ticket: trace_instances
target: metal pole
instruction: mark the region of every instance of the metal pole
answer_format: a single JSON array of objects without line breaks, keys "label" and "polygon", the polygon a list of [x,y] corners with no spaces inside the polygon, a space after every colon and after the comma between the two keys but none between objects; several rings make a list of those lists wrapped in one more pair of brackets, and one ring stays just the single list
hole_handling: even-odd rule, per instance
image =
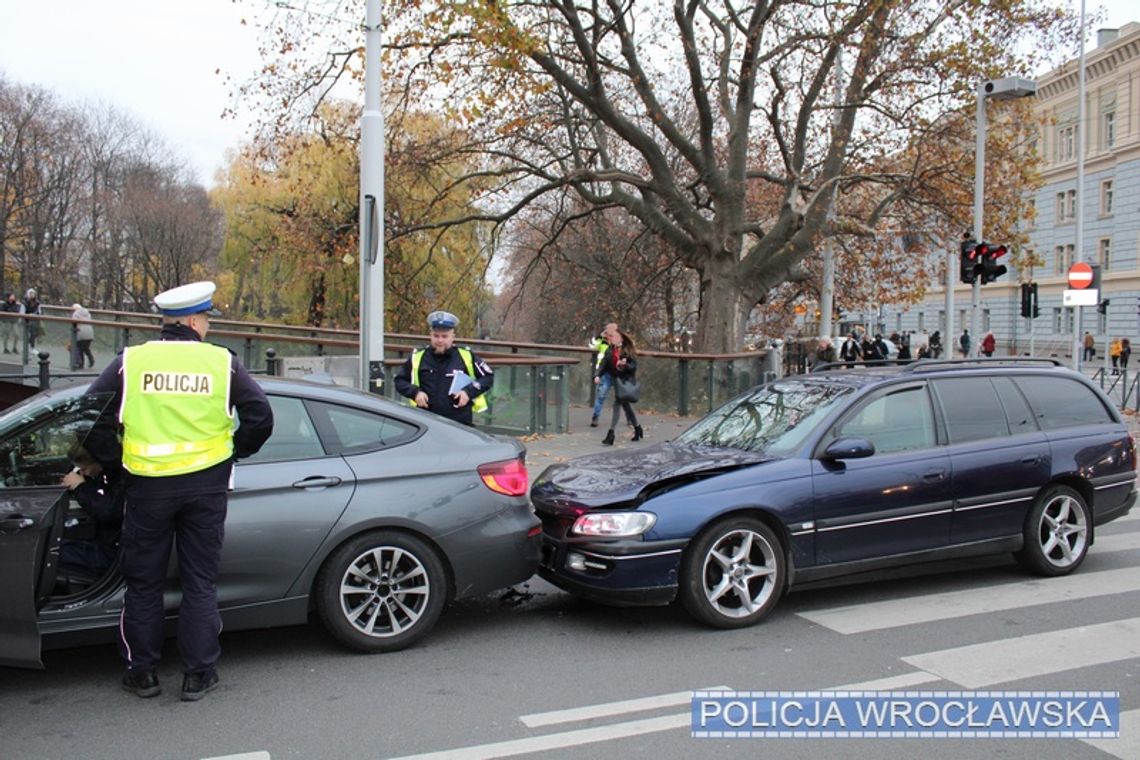
[{"label": "metal pole", "polygon": [[[821,312],[819,333],[821,337],[831,337],[833,328],[832,323],[832,316],[834,308],[835,262],[836,244],[833,237],[824,245],[823,256],[823,280],[821,289],[820,308]],[[842,48],[836,58],[833,127],[833,139],[836,139],[840,125],[841,106],[843,102],[842,81]],[[831,200],[828,213],[829,233],[834,234],[832,227],[835,216],[835,206],[837,195],[837,184],[832,187]]]},{"label": "metal pole", "polygon": [[[1085,260],[1083,245],[1084,187],[1085,121],[1085,1],[1081,1],[1078,103],[1078,113],[1076,133],[1077,167],[1076,187],[1075,232],[1076,237],[1074,263]],[[1081,344],[1083,313],[1082,306],[1074,306],[1075,315],[1072,350],[1073,366],[1077,371],[1081,371]],[[1108,330],[1110,344],[1112,330]]]},{"label": "metal pole", "polygon": [[[979,244],[984,241],[983,227],[986,129],[986,100],[985,81],[978,85],[976,100],[976,150],[974,200],[974,239]],[[981,289],[981,277],[975,279],[972,288],[970,327],[972,333],[970,355],[976,355],[979,344],[979,329]]]},{"label": "metal pole", "polygon": [[365,102],[361,122],[360,185],[360,376],[360,388],[376,393],[382,393],[384,345],[384,262],[383,249],[384,185],[384,128],[381,104],[381,0],[367,0],[365,30]]}]

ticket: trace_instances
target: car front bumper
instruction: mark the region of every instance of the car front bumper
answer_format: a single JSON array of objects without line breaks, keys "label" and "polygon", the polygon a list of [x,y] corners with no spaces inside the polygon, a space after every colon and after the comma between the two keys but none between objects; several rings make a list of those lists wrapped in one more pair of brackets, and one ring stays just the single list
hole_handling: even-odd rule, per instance
[{"label": "car front bumper", "polygon": [[658,606],[668,604],[675,598],[678,586],[678,572],[684,541],[651,542],[623,541],[608,543],[577,543],[559,540],[545,533],[542,537],[542,552],[538,575],[549,582],[575,595],[603,603],[630,606]]}]

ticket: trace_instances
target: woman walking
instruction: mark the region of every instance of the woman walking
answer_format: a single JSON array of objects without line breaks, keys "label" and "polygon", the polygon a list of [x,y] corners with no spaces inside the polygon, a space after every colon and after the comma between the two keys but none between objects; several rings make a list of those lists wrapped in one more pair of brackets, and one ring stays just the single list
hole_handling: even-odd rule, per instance
[{"label": "woman walking", "polygon": [[615,429],[623,409],[627,420],[635,428],[631,441],[637,441],[643,439],[643,432],[632,406],[635,402],[623,397],[622,386],[635,382],[637,364],[634,344],[630,337],[619,330],[613,330],[610,336],[611,344],[607,349],[597,371],[598,376],[609,375],[612,381],[614,397],[614,404],[610,427],[602,443],[606,445],[613,445],[615,438]]}]

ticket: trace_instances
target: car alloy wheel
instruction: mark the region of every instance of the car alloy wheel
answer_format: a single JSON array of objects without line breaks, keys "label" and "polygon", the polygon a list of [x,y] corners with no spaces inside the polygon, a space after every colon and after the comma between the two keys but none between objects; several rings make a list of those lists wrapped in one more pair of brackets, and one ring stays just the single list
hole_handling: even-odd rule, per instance
[{"label": "car alloy wheel", "polygon": [[775,606],[786,584],[786,559],[782,545],[775,533],[758,519],[740,517],[728,519],[715,524],[700,534],[686,554],[683,564],[680,600],[691,615],[705,623],[719,628],[739,628],[757,623]]},{"label": "car alloy wheel", "polygon": [[358,650],[373,652],[395,651],[409,646],[433,628],[443,609],[447,593],[447,577],[442,563],[434,549],[418,537],[394,531],[376,531],[356,537],[337,549],[323,565],[316,582],[317,606],[322,620],[330,632],[343,643]]},{"label": "car alloy wheel", "polygon": [[1024,546],[1015,556],[1023,566],[1039,574],[1053,576],[1066,574],[1076,569],[1081,563],[1086,555],[1089,543],[1090,527],[1089,511],[1082,496],[1072,488],[1058,485],[1049,488],[1040,495],[1027,516],[1024,532]]}]

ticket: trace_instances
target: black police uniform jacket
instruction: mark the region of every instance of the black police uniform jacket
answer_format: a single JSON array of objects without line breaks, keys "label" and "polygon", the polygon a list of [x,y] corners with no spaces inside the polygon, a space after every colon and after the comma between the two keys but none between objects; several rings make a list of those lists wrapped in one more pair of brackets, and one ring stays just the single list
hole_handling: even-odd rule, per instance
[{"label": "black police uniform jacket", "polygon": [[471,357],[475,384],[466,389],[470,400],[464,407],[458,408],[449,393],[456,371],[467,373],[467,368],[457,346],[453,346],[442,354],[436,354],[429,345],[423,348],[424,353],[419,366],[419,385],[412,381],[412,357],[407,359],[395,379],[395,388],[400,395],[413,400],[420,389],[427,394],[429,411],[469,426],[473,425],[472,399],[489,391],[493,384],[493,370],[473,352]]},{"label": "black police uniform jacket", "polygon": [[[273,414],[267,398],[261,388],[232,354],[229,405],[235,412],[240,423],[233,436],[234,458],[238,459],[255,454],[273,431]],[[231,459],[202,470],[177,476],[155,477],[138,476],[124,471],[127,496],[135,498],[159,498],[191,494],[222,493],[227,491],[233,464]],[[104,370],[88,390],[88,394],[109,393],[114,395],[104,412],[104,418],[116,415],[122,400],[123,389],[122,358],[121,353]],[[188,326],[176,323],[162,325],[161,340],[200,341],[198,334]]]}]

